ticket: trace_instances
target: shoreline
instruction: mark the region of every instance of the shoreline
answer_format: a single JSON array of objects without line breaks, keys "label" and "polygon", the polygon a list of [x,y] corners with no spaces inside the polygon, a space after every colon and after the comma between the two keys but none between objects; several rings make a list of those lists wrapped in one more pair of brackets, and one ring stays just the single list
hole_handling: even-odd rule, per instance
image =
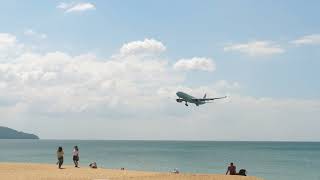
[{"label": "shoreline", "polygon": [[320,140],[200,140],[202,139],[196,140],[176,140],[156,139],[48,139],[44,138],[34,139],[1,139],[0,137],[0,140],[26,140],[45,141],[130,141],[137,142],[135,141],[148,142],[210,142],[235,143],[320,143]]},{"label": "shoreline", "polygon": [[84,167],[76,168],[72,166],[68,165],[63,166],[63,169],[58,169],[56,165],[52,164],[28,163],[20,163],[0,162],[0,179],[13,180],[44,180],[42,179],[51,180],[124,180],[128,179],[133,180],[163,180],[167,179],[172,180],[206,180],[204,179],[213,180],[264,180],[261,178],[250,176],[234,176],[219,174],[207,174],[185,173],[176,174],[170,173],[158,172],[138,171],[130,170],[110,169],[104,168],[92,169],[88,167]]}]

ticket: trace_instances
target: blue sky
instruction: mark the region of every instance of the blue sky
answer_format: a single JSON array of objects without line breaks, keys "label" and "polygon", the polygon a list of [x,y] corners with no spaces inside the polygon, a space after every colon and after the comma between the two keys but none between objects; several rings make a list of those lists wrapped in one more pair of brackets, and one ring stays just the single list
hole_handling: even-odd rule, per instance
[{"label": "blue sky", "polygon": [[[102,56],[111,54],[124,42],[137,40],[151,37],[163,41],[170,50],[166,55],[176,58],[198,56],[204,56],[213,57],[220,68],[214,75],[202,75],[190,77],[190,84],[197,83],[197,85],[222,78],[242,82],[246,87],[246,93],[258,96],[294,97],[303,98],[319,98],[320,84],[315,82],[315,77],[319,76],[318,68],[320,64],[319,59],[319,47],[310,46],[306,47],[294,47],[286,42],[308,34],[313,34],[320,31],[320,25],[316,20],[319,16],[318,8],[320,4],[317,0],[306,3],[301,1],[258,1],[204,1],[200,3],[195,1],[164,1],[158,2],[140,1],[136,2],[106,1],[89,1],[97,6],[94,11],[71,14],[62,13],[56,6],[60,1],[23,2],[13,1],[6,1],[1,7],[0,20],[6,24],[1,28],[3,32],[13,32],[24,42],[23,30],[29,28],[35,29],[48,35],[47,41],[41,43],[46,51],[51,50],[66,50],[71,53],[96,52]],[[246,42],[252,40],[269,40],[278,42],[287,50],[283,54],[265,58],[252,58],[236,53],[224,53],[223,48],[226,43],[235,42]]]},{"label": "blue sky", "polygon": [[[3,1],[0,10],[0,33],[10,34],[16,38],[14,46],[23,45],[22,52],[14,57],[9,56],[7,52],[1,52],[7,57],[5,64],[24,58],[27,53],[37,54],[45,59],[55,58],[46,55],[57,51],[69,56],[74,59],[81,55],[94,55],[94,61],[103,61],[119,55],[119,49],[130,42],[146,43],[146,39],[153,39],[152,43],[158,44],[153,47],[160,48],[152,58],[151,64],[157,64],[159,59],[168,64],[160,76],[169,76],[173,79],[183,78],[179,81],[167,79],[170,83],[159,83],[157,87],[151,87],[155,91],[163,88],[173,89],[173,84],[196,93],[208,88],[219,94],[235,94],[242,97],[263,98],[269,98],[277,100],[311,101],[317,104],[320,98],[320,86],[318,82],[320,62],[320,22],[319,1],[255,1],[251,0],[237,1],[157,1],[81,1],[14,1]],[[16,116],[17,122],[11,124],[21,129],[32,129],[32,125],[17,125],[21,118]],[[181,60],[187,64],[188,68],[179,66],[177,71],[173,67]],[[195,57],[200,57],[201,67],[194,65],[191,60]],[[82,9],[69,10],[82,3],[87,6]],[[224,90],[216,89],[218,83],[224,82]],[[145,67],[151,65],[139,60],[138,64]],[[39,131],[46,137],[51,138],[56,136]],[[215,66],[214,70],[204,68],[209,64]],[[166,112],[164,108],[159,116],[166,117]],[[119,78],[127,83],[133,83],[132,80]],[[171,138],[189,138],[186,136],[173,136]],[[282,139],[291,139],[287,133]],[[312,116],[316,118],[319,112],[317,110]],[[320,135],[312,138],[308,137],[304,139],[318,139]],[[133,91],[127,91],[127,95],[133,95]],[[48,88],[46,82],[40,87]],[[56,58],[64,58],[60,53]],[[77,69],[78,71],[89,73],[85,70]],[[52,113],[45,117],[50,119]],[[96,135],[102,139],[104,135]],[[61,8],[62,3],[67,7]],[[236,85],[237,89],[230,89]],[[147,95],[139,98],[148,98]],[[3,123],[10,125],[9,121]],[[163,45],[166,50],[161,50]],[[47,65],[40,69],[46,69]],[[248,139],[245,135],[242,139]],[[15,85],[22,83],[18,81]],[[204,89],[195,90],[200,87]],[[150,94],[146,92],[139,94]],[[7,80],[2,80],[7,84]],[[149,85],[149,81],[144,84]],[[133,110],[128,107],[128,111]],[[275,118],[281,115],[277,114]]]}]

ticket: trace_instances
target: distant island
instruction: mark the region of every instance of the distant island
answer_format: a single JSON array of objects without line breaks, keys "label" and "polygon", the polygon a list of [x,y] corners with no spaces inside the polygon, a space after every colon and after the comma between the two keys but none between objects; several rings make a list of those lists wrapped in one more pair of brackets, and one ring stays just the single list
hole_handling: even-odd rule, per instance
[{"label": "distant island", "polygon": [[39,137],[33,134],[26,133],[17,131],[13,129],[6,127],[0,126],[0,139],[39,139]]}]

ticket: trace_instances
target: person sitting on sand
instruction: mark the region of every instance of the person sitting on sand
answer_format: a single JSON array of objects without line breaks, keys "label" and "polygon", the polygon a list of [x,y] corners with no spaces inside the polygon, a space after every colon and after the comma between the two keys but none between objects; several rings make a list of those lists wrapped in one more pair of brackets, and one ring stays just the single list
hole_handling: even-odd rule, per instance
[{"label": "person sitting on sand", "polygon": [[89,164],[90,167],[96,169],[97,167],[97,166],[96,162],[93,162]]},{"label": "person sitting on sand", "polygon": [[231,161],[230,165],[227,170],[226,175],[229,173],[231,175],[236,175],[236,167]]},{"label": "person sitting on sand", "polygon": [[79,162],[78,164],[79,160],[79,151],[78,146],[74,146],[73,153],[73,161],[75,165],[75,167],[79,167],[78,166]]},{"label": "person sitting on sand", "polygon": [[63,160],[64,152],[61,146],[60,146],[57,151],[57,155],[58,161],[57,163],[60,170],[63,163]]}]

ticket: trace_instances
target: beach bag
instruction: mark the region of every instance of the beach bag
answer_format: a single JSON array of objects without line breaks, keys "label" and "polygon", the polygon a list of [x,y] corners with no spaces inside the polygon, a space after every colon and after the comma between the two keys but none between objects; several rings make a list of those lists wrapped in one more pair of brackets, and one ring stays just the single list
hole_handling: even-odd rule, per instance
[{"label": "beach bag", "polygon": [[246,170],[244,169],[240,169],[239,173],[237,173],[241,176],[246,176]]}]

